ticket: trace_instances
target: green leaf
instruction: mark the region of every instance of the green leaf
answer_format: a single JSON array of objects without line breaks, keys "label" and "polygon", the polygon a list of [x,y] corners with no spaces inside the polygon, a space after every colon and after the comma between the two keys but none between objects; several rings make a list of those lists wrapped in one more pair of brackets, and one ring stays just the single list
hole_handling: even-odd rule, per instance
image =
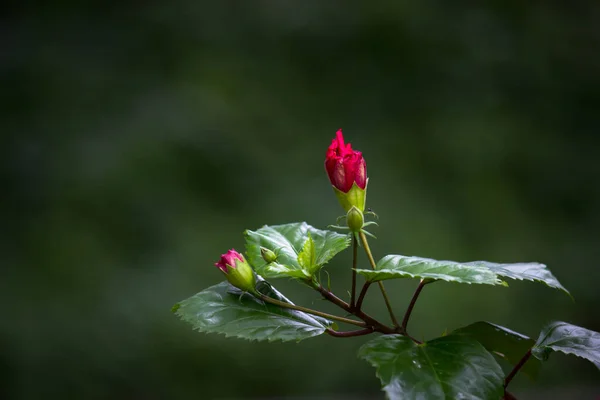
[{"label": "green leaf", "polygon": [[[269,278],[284,277],[310,277],[315,273],[334,256],[349,246],[350,242],[349,236],[330,231],[317,229],[304,222],[270,226],[265,226],[255,231],[247,230],[245,234],[246,238],[246,253],[248,261],[259,275]],[[260,245],[275,252],[277,256],[277,263],[266,263],[262,258],[260,252]],[[306,257],[315,262],[307,260],[308,264],[312,263],[312,267],[303,267],[298,260],[301,253],[302,259]],[[304,251],[306,246],[314,248],[314,255]]]},{"label": "green leaf", "polygon": [[558,351],[568,354],[572,354],[588,360],[600,369],[600,333],[564,322],[553,322],[543,329],[532,351],[533,356],[541,360],[546,360],[551,352]]},{"label": "green leaf", "polygon": [[[223,282],[204,290],[174,306],[175,314],[201,332],[218,333],[250,340],[287,341],[294,340],[298,341],[324,333],[326,327],[334,324],[330,321],[295,310],[287,309],[263,302],[250,294],[243,293],[226,282]],[[272,287],[270,295],[282,301],[290,302]]]},{"label": "green leaf", "polygon": [[357,272],[364,276],[368,280],[374,282],[388,279],[403,278],[415,278],[437,280],[442,280],[450,282],[466,283],[471,284],[485,284],[494,285],[505,284],[499,279],[496,274],[487,268],[474,266],[451,261],[440,261],[426,258],[405,256],[401,255],[387,255],[378,262],[375,270],[358,269]]},{"label": "green leaf", "polygon": [[544,264],[536,263],[515,263],[511,264],[493,263],[485,261],[473,261],[466,264],[472,266],[488,268],[498,275],[500,276],[517,280],[523,280],[534,281],[543,283],[552,288],[555,288],[563,291],[570,296],[569,291],[563,287]]},{"label": "green leaf", "polygon": [[317,268],[316,261],[315,245],[309,232],[308,237],[303,246],[302,251],[298,255],[297,259],[298,263],[305,271],[309,272],[309,276],[311,276],[315,268]]},{"label": "green leaf", "polygon": [[[451,334],[467,336],[478,341],[490,352],[500,358],[515,366],[535,344],[533,339],[504,327],[488,322],[480,321],[453,331]],[[532,378],[536,377],[539,371],[541,364],[538,359],[530,359],[521,369],[522,372]]]},{"label": "green leaf", "polygon": [[311,277],[307,270],[299,269],[280,264],[276,262],[265,264],[264,268],[269,272],[262,275],[264,276],[275,277],[282,277],[282,276],[301,279],[301,277],[305,279]]},{"label": "green leaf", "polygon": [[377,375],[383,384],[383,389],[391,399],[500,399],[503,395],[503,372],[493,357],[479,342],[461,335],[451,335],[435,339],[419,345],[406,337],[398,335],[384,335],[368,342],[359,349],[359,357],[364,359],[377,368]]}]

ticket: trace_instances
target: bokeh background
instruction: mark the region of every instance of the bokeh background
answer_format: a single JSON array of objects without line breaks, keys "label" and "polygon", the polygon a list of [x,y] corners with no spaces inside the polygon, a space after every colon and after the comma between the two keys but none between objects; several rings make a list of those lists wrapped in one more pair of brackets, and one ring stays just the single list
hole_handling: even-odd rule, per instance
[{"label": "bokeh background", "polygon": [[[256,343],[197,333],[170,313],[171,305],[223,279],[212,265],[228,248],[244,249],[243,229],[303,220],[323,229],[341,213],[323,168],[325,151],[338,127],[366,157],[370,179],[368,203],[381,218],[372,247],[376,258],[392,253],[456,260],[533,261],[545,262],[576,299],[538,284],[511,281],[509,288],[437,284],[425,289],[411,320],[412,334],[426,339],[477,320],[487,320],[535,337],[546,322],[559,319],[600,331],[599,303],[600,143],[600,2],[475,2],[211,1],[160,2],[12,4],[0,15],[1,184],[0,299],[0,397],[9,399],[384,398],[373,370],[355,355],[364,338],[341,340],[321,337],[298,343]],[[520,376],[510,386],[523,399],[596,398],[600,393],[600,375],[592,363],[554,353],[536,382]],[[284,279],[275,285],[298,303],[335,311],[302,286]],[[350,252],[345,252],[327,266],[342,297],[349,285]],[[401,313],[417,282],[395,280],[387,285],[394,304]],[[377,292],[367,300],[368,311],[386,317]]]}]

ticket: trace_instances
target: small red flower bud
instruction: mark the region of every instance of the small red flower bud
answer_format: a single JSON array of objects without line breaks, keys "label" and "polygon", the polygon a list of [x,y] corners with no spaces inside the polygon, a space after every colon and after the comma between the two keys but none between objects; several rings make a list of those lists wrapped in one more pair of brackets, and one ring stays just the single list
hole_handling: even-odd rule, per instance
[{"label": "small red flower bud", "polygon": [[345,144],[341,128],[336,133],[336,138],[332,142],[327,151],[325,165],[331,184],[337,189],[345,193],[349,191],[355,182],[360,189],[365,189],[367,180],[366,167],[366,163],[361,152],[353,150],[350,143]]},{"label": "small red flower bud", "polygon": [[225,275],[228,281],[234,286],[244,291],[254,293],[256,281],[253,270],[241,254],[232,249],[226,253],[221,255],[220,260],[215,264]]},{"label": "small red flower bud", "polygon": [[232,268],[236,268],[236,264],[235,260],[245,261],[242,255],[233,249],[229,249],[226,253],[221,255],[220,261],[214,264],[225,273],[228,274],[228,266]]},{"label": "small red flower bud", "polygon": [[325,168],[336,195],[344,210],[349,211],[354,205],[359,211],[363,212],[365,208],[366,194],[366,189],[368,182],[366,170],[366,163],[361,152],[353,150],[350,143],[345,144],[341,128],[336,133],[336,138],[333,140],[326,153]]}]

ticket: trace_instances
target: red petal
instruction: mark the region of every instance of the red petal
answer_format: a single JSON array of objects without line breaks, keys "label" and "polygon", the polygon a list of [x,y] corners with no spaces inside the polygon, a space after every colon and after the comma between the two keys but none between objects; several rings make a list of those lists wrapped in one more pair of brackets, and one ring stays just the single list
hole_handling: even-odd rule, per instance
[{"label": "red petal", "polygon": [[365,189],[367,176],[366,169],[366,163],[360,152],[357,152],[359,157],[360,157],[360,161],[358,163],[354,180],[361,189]]}]

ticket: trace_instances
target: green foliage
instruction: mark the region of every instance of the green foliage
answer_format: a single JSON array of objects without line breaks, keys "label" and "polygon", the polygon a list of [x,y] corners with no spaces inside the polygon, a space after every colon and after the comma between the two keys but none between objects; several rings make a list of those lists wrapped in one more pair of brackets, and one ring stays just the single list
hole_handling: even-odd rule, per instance
[{"label": "green foliage", "polygon": [[566,288],[561,285],[544,264],[536,263],[515,263],[511,264],[480,261],[462,263],[451,261],[442,261],[426,258],[397,255],[387,255],[378,262],[376,270],[360,269],[356,271],[372,282],[390,279],[403,278],[414,278],[473,284],[507,285],[497,277],[504,277],[519,280],[527,280],[543,283],[552,288],[557,288],[570,295]]},{"label": "green foliage", "polygon": [[[349,246],[350,242],[349,236],[330,231],[316,229],[305,222],[280,225],[265,226],[255,231],[247,230],[245,234],[246,238],[246,252],[248,260],[258,274],[266,278],[290,277],[295,278],[307,278],[312,276],[335,255]],[[273,251],[277,254],[277,263],[266,263],[261,256],[260,250],[261,246]]]},{"label": "green foliage", "polygon": [[568,354],[572,354],[590,361],[600,369],[600,333],[564,322],[553,322],[544,328],[541,332],[539,337],[532,350],[532,354],[537,358],[541,360],[546,360],[553,351],[559,351]]},{"label": "green foliage", "polygon": [[[333,188],[344,207],[348,211],[349,199],[363,202],[360,206],[355,204],[346,215],[348,228],[359,238],[373,270],[359,269],[355,271],[367,280],[357,297],[356,274],[352,276],[351,300],[346,302],[331,292],[330,285],[320,285],[316,276],[322,266],[350,245],[350,236],[315,228],[304,222],[261,227],[257,231],[245,231],[247,259],[258,275],[258,284],[243,285],[227,276],[234,285],[250,292],[244,293],[224,283],[211,287],[174,306],[173,312],[202,332],[213,332],[253,340],[300,340],[326,333],[334,337],[348,337],[372,334],[384,334],[361,346],[359,356],[373,365],[387,395],[393,399],[499,399],[505,397],[505,388],[520,370],[535,378],[541,363],[536,359],[529,360],[531,355],[543,360],[554,350],[585,357],[600,368],[600,334],[564,323],[555,323],[543,331],[538,342],[504,327],[481,321],[456,330],[452,334],[421,343],[407,332],[408,322],[423,285],[436,280],[459,283],[509,286],[500,277],[539,282],[570,294],[543,264],[535,263],[504,264],[479,261],[465,263],[389,254],[375,264],[363,227],[375,222],[364,223],[364,190],[359,198],[352,194],[340,196],[341,192]],[[262,278],[292,277],[301,280],[353,318],[347,318],[300,306],[290,306],[291,302]],[[410,303],[400,325],[382,281],[397,278],[416,278],[422,280]],[[393,326],[388,326],[362,311],[364,297],[372,282],[377,282]],[[363,328],[339,332],[332,322],[323,317]],[[512,365],[506,379],[497,359]],[[357,266],[357,247],[355,242],[352,265]],[[244,263],[254,279],[255,273]]]},{"label": "green foliage", "polygon": [[499,365],[480,343],[463,335],[450,335],[419,344],[406,337],[398,335],[385,335],[372,340],[361,347],[359,357],[364,359],[374,366],[388,396],[392,399],[486,399],[500,399],[503,394],[503,374]]},{"label": "green foliage", "polygon": [[[453,335],[461,335],[470,337],[476,340],[484,346],[489,352],[515,366],[535,343],[531,338],[501,326],[487,322],[480,321],[458,329],[452,332]],[[531,359],[522,367],[521,371],[530,377],[535,378],[538,374],[541,363],[535,359]]]},{"label": "green foliage", "polygon": [[415,278],[474,284],[481,284],[498,285],[503,283],[494,272],[487,268],[468,265],[456,262],[448,261],[440,261],[426,258],[397,255],[387,255],[378,262],[376,270],[360,269],[356,271],[372,282],[398,278]]},{"label": "green foliage", "polygon": [[308,272],[308,276],[312,276],[312,275],[318,267],[316,263],[316,258],[315,245],[313,240],[309,233],[300,253],[298,255],[297,260],[302,269]]},{"label": "green foliage", "polygon": [[[191,323],[194,328],[201,332],[218,333],[250,340],[287,341],[293,340],[298,341],[324,333],[326,327],[334,324],[322,318],[312,316],[305,313],[276,306],[263,302],[250,294],[244,293],[225,282],[208,288],[181,302],[173,307],[173,312],[186,322]],[[290,302],[282,295],[271,287],[271,296],[283,301]]]},{"label": "green foliage", "polygon": [[558,289],[570,295],[567,289],[563,287],[544,264],[536,263],[523,263],[505,264],[493,263],[485,261],[477,261],[467,263],[465,265],[488,268],[500,276],[517,280],[525,280],[543,283],[552,288]]}]

